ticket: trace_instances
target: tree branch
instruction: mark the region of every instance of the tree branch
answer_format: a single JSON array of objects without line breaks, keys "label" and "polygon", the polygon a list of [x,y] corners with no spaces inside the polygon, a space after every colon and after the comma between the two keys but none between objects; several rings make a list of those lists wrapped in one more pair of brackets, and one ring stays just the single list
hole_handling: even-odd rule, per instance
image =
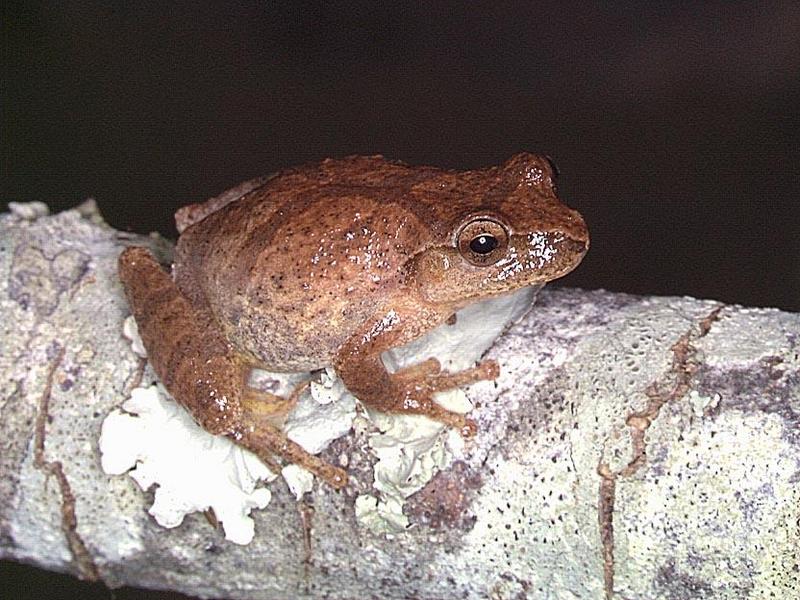
[{"label": "tree branch", "polygon": [[[326,451],[328,461],[345,454],[354,481],[339,493],[320,483],[298,503],[281,480],[270,485],[273,501],[255,514],[256,536],[247,547],[230,543],[198,513],[173,530],[162,529],[146,512],[152,498],[125,476],[110,477],[101,470],[97,444],[104,416],[123,403],[134,384],[154,379],[120,333],[128,311],[116,274],[116,256],[133,237],[106,227],[90,204],[51,217],[38,206],[23,205],[0,217],[0,299],[3,313],[0,403],[2,451],[0,455],[0,556],[103,581],[111,587],[126,585],[169,589],[203,597],[246,598],[563,598],[797,597],[800,590],[800,315],[682,298],[648,298],[554,288],[541,293],[534,310],[495,344],[488,356],[500,362],[502,373],[496,384],[470,388],[480,431],[457,460],[406,501],[402,509],[411,526],[390,536],[374,534],[355,517],[355,496],[371,491],[373,458],[358,427]],[[134,240],[167,257],[169,245],[145,238]]]}]

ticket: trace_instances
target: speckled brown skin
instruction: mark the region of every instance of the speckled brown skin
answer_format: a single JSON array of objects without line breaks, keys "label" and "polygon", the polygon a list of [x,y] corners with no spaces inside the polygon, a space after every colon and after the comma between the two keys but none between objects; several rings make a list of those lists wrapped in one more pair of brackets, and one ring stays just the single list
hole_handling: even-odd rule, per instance
[{"label": "speckled brown skin", "polygon": [[[497,376],[497,365],[488,361],[462,373],[442,374],[434,359],[398,373],[388,374],[380,358],[382,351],[405,343],[446,322],[457,310],[475,301],[560,277],[578,265],[588,247],[588,233],[581,216],[561,203],[556,196],[551,165],[547,158],[520,153],[499,167],[463,172],[411,166],[377,157],[351,157],[285,171],[273,177],[250,181],[208,202],[183,208],[176,217],[182,233],[177,246],[173,282],[142,249],[129,249],[120,258],[120,272],[151,360],[170,393],[208,430],[229,435],[252,449],[267,445],[269,451],[312,470],[337,487],[347,481],[341,472],[282,445],[277,429],[264,434],[264,420],[244,382],[253,365],[276,371],[310,370],[333,364],[347,387],[363,402],[384,411],[424,414],[470,433],[474,426],[462,416],[444,410],[432,401],[433,392]],[[472,251],[476,230],[493,238],[494,249]]]}]

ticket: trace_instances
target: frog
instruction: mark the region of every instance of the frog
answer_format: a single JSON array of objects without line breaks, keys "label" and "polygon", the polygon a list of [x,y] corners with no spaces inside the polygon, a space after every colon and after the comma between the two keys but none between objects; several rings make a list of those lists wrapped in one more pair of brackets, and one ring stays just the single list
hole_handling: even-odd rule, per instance
[{"label": "frog", "polygon": [[582,216],[558,199],[554,163],[546,156],[523,152],[498,165],[466,171],[414,165],[376,155],[328,159],[245,182],[210,200],[180,208],[175,217],[179,236],[170,273],[144,246],[128,246],[119,257],[118,274],[153,370],[172,397],[210,434],[225,436],[257,456],[274,471],[289,463],[303,467],[337,489],[349,483],[346,470],[303,449],[284,434],[280,424],[304,390],[304,383],[285,397],[252,386],[249,379],[254,369],[280,373],[309,372],[332,366],[348,390],[367,408],[394,414],[427,416],[469,437],[478,429],[471,417],[445,409],[433,399],[436,393],[499,377],[499,363],[483,359],[470,368],[452,373],[441,370],[442,357],[431,356],[391,373],[386,367],[381,354],[452,322],[457,312],[470,304],[555,280],[575,269],[589,248],[589,232]]}]

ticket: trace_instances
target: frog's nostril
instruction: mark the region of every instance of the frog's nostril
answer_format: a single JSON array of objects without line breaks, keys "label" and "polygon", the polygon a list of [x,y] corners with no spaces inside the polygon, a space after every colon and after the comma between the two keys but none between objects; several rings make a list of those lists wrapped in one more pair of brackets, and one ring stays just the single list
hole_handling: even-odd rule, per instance
[{"label": "frog's nostril", "polygon": [[569,237],[566,241],[567,247],[572,251],[579,253],[585,253],[588,249],[588,241],[584,240],[575,240]]},{"label": "frog's nostril", "polygon": [[562,253],[584,253],[588,248],[588,241],[584,239],[576,239],[566,234],[553,232],[545,234],[548,243]]}]

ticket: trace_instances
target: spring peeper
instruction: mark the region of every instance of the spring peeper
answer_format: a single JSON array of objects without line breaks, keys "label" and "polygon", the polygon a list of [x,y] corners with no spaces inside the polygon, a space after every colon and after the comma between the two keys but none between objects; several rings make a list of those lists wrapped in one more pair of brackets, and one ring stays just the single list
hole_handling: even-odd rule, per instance
[{"label": "spring peeper", "polygon": [[346,472],[309,453],[287,438],[274,423],[274,416],[287,413],[298,393],[286,400],[248,386],[248,377],[253,367],[274,371],[308,371],[332,364],[348,389],[365,404],[385,412],[423,414],[471,435],[475,423],[434,403],[433,393],[499,375],[498,364],[487,360],[463,372],[443,373],[435,356],[393,374],[388,373],[381,359],[382,351],[404,344],[449,320],[457,310],[473,302],[558,278],[577,267],[588,247],[589,237],[583,218],[558,200],[549,159],[523,152],[500,166],[464,172],[409,165],[375,156],[328,160],[246,183],[204,203],[184,207],[175,216],[180,233],[171,278],[144,247],[128,247],[119,258],[119,273],[152,365],[167,389],[207,431],[228,436],[275,468],[275,456],[306,468],[336,487],[347,484]]}]

